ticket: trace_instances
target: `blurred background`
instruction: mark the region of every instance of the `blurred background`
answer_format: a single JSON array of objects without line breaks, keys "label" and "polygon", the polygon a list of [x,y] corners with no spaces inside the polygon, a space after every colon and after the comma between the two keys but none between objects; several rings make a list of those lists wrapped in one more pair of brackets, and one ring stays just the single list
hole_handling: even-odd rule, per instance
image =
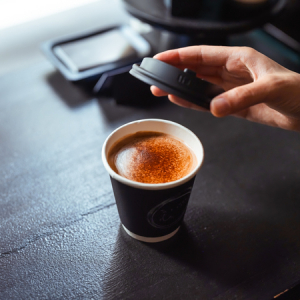
[{"label": "blurred background", "polygon": [[[170,45],[165,44],[164,48],[172,48],[194,42],[192,41],[186,42],[183,34],[171,33],[160,25],[156,26],[152,21],[157,9],[163,5],[170,14],[170,7],[173,2],[173,9],[181,6],[180,1],[168,1],[164,0],[156,1],[86,0],[52,0],[39,1],[31,0],[26,1],[18,0],[0,0],[0,75],[44,58],[40,50],[40,46],[43,42],[65,36],[96,30],[112,25],[129,23],[139,32],[159,31],[159,34],[164,34],[164,40],[173,41]],[[299,21],[300,3],[296,0],[287,0],[287,5],[280,14],[265,24],[237,34],[230,34],[227,40],[220,40],[220,44],[228,43],[230,45],[245,45],[253,47],[290,68],[296,71],[300,71],[300,61],[299,57],[300,45]],[[197,20],[195,16],[176,16],[177,20],[187,18],[193,22],[209,20],[212,25],[217,18],[211,3],[210,7],[204,6],[200,7],[204,12]],[[150,5],[153,11],[149,13],[150,18],[143,18],[139,5],[146,7]],[[233,14],[231,18],[240,20],[248,16]],[[213,5],[217,7],[221,1],[213,1]],[[248,2],[241,0],[230,0],[237,3]],[[107,9],[107,14],[105,19],[98,17],[104,15]],[[177,43],[174,43],[174,34],[178,39]],[[197,40],[193,43],[202,43]],[[165,50],[161,48],[155,51]],[[256,2],[267,2],[257,0]],[[174,14],[178,13],[175,9]],[[113,6],[113,12],[110,11]],[[151,23],[151,29],[148,24]]]},{"label": "blurred background", "polygon": [[104,25],[99,18],[99,12],[102,8],[102,4],[109,1],[103,0],[67,0],[61,1],[57,0],[53,1],[48,0],[42,1],[31,0],[27,1],[17,0],[0,0],[0,75],[30,64],[45,58],[40,51],[40,44],[47,40],[62,36],[96,28]]}]

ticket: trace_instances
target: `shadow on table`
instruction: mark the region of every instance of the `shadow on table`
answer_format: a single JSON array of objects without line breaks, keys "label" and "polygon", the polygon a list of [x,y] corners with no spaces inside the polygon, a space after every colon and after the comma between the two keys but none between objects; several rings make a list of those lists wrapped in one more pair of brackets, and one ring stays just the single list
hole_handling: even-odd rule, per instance
[{"label": "shadow on table", "polygon": [[102,115],[104,116],[107,122],[115,122],[125,118],[126,119],[144,118],[145,117],[149,118],[151,115],[150,111],[159,107],[163,107],[168,102],[167,97],[155,97],[151,94],[149,85],[147,85],[135,79],[131,75],[125,74],[118,75],[108,87],[96,95],[93,92],[93,86],[88,84],[84,85],[80,84],[76,84],[68,81],[57,71],[48,75],[46,79],[53,90],[64,103],[71,109],[77,108],[84,105],[90,101],[95,100],[97,101]]},{"label": "shadow on table", "polygon": [[[110,79],[110,83],[106,85],[106,87],[96,94],[92,91],[96,82],[94,81],[78,83],[73,83],[66,80],[57,70],[47,76],[46,79],[52,88],[67,105],[72,108],[79,106],[96,97],[101,105],[103,100],[107,100],[109,99],[114,100],[115,105],[136,108],[149,108],[160,105],[163,101],[163,100],[152,95],[150,91],[150,86],[145,84],[126,73],[117,75]],[[166,96],[162,98],[166,100]]]},{"label": "shadow on table", "polygon": [[[280,264],[280,258],[286,256],[286,250],[283,244],[275,238],[270,238],[269,234],[264,233],[264,230],[270,226],[265,221],[256,219],[250,222],[245,218],[246,225],[241,229],[229,223],[233,216],[227,215],[221,213],[217,214],[213,211],[206,210],[204,213],[210,215],[214,221],[212,226],[206,227],[198,221],[199,225],[199,232],[191,231],[188,225],[184,224],[178,233],[174,238],[174,240],[164,244],[149,245],[150,248],[154,249],[167,256],[173,258],[175,264],[185,264],[185,271],[202,279],[217,281],[217,285],[231,287],[235,286],[256,276],[258,281],[275,273]],[[243,222],[243,218],[240,218],[240,222]],[[275,237],[276,233],[270,234]],[[189,220],[196,222],[198,220]],[[262,229],[257,231],[258,227]],[[194,222],[193,228],[196,227]]]},{"label": "shadow on table", "polygon": [[224,293],[229,289],[243,283],[249,283],[248,289],[251,289],[251,284],[263,283],[266,279],[271,278],[281,267],[282,259],[289,255],[288,250],[284,244],[273,223],[254,216],[239,216],[239,222],[243,225],[239,228],[236,223],[234,216],[230,214],[205,209],[201,212],[193,212],[196,217],[202,214],[209,215],[213,221],[206,230],[202,220],[189,218],[189,222],[192,226],[184,223],[177,234],[169,240],[161,243],[153,244],[142,243],[131,238],[120,227],[116,243],[104,283],[103,291],[106,299],[110,299],[110,295],[115,295],[119,293],[121,299],[134,296],[145,297],[147,290],[151,289],[161,295],[168,290],[170,294],[174,293],[174,299],[180,299],[179,295],[176,295],[176,289],[172,290],[172,286],[185,285],[189,286],[191,295],[198,288],[203,289],[203,293],[212,297]]},{"label": "shadow on table", "polygon": [[84,88],[81,86],[68,81],[57,71],[55,71],[47,76],[46,79],[49,84],[53,90],[66,105],[71,108],[75,108],[84,104],[90,100],[94,97],[91,92],[91,88],[87,86]]}]

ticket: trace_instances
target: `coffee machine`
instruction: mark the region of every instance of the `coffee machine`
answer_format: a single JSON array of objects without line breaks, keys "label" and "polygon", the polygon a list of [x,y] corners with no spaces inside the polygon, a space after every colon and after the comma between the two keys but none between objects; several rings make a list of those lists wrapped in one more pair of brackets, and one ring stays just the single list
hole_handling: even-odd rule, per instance
[{"label": "coffee machine", "polygon": [[216,0],[212,1],[206,0],[154,0],[150,1],[130,0],[123,0],[125,9],[134,17],[145,23],[149,24],[155,28],[169,34],[173,39],[173,44],[177,39],[177,44],[168,45],[171,47],[205,44],[222,45],[226,45],[228,37],[234,34],[239,34],[262,26],[278,17],[288,3],[288,0]]},{"label": "coffee machine", "polygon": [[[148,86],[132,77],[128,72],[134,63],[140,63],[144,57],[150,57],[159,52],[170,49],[193,45],[207,44],[211,45],[248,46],[254,47],[265,44],[255,37],[250,41],[247,32],[252,32],[259,28],[267,34],[296,51],[299,44],[285,34],[276,25],[276,21],[281,26],[286,23],[280,20],[289,6],[297,4],[298,0],[167,0],[119,0],[130,18],[131,23],[98,30],[84,35],[49,41],[43,45],[43,51],[63,75],[68,80],[95,94],[106,94],[113,97],[118,104],[141,105],[154,101]],[[101,54],[101,61],[94,59],[90,54],[88,60],[78,61],[79,53],[85,47],[97,54]],[[107,45],[111,46],[112,52]]]}]

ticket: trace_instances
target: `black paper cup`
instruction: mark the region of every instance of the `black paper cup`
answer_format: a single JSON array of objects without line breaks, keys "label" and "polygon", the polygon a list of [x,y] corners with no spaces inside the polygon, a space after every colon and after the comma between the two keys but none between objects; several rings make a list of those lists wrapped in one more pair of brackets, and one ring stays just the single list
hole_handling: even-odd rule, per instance
[{"label": "black paper cup", "polygon": [[[103,144],[102,153],[102,157],[103,163],[110,176],[117,207],[122,225],[127,234],[136,239],[145,242],[160,242],[169,239],[178,231],[183,219],[191,193],[195,177],[203,162],[204,154],[203,147],[200,141],[196,135],[188,129],[181,125],[170,121],[157,119],[147,119],[136,121],[123,125],[111,133]],[[112,170],[108,163],[107,158],[109,151],[114,144],[124,137],[140,131],[152,131],[170,134],[187,145],[193,152],[197,160],[196,166],[188,175],[178,180],[172,182],[157,184],[149,184],[133,181],[121,176]]]}]

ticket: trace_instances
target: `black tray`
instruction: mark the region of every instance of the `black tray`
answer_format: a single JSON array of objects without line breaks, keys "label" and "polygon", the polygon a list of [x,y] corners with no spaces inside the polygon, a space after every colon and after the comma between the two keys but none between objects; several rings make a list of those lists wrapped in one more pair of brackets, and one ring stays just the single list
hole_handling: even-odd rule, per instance
[{"label": "black tray", "polygon": [[[105,28],[97,31],[76,35],[73,35],[48,41],[42,44],[41,48],[46,56],[68,81],[76,82],[97,81],[102,75],[115,70],[121,70],[125,67],[141,61],[143,57],[148,56],[151,52],[151,47],[147,40],[126,25],[122,25]],[[93,41],[99,36],[107,38],[110,35],[108,43],[106,38],[103,42],[103,46],[106,50],[105,55],[110,56],[106,62],[101,60],[101,55],[96,58],[94,64],[87,62],[90,58],[89,53],[96,53],[97,42]],[[109,50],[118,51],[120,40],[125,46],[128,41],[128,48],[124,49],[130,53],[126,56],[114,59]],[[101,47],[99,47],[99,53],[101,54]],[[82,52],[84,57],[80,59]],[[74,50],[79,52],[74,54]],[[85,67],[82,63],[86,63]]]}]

